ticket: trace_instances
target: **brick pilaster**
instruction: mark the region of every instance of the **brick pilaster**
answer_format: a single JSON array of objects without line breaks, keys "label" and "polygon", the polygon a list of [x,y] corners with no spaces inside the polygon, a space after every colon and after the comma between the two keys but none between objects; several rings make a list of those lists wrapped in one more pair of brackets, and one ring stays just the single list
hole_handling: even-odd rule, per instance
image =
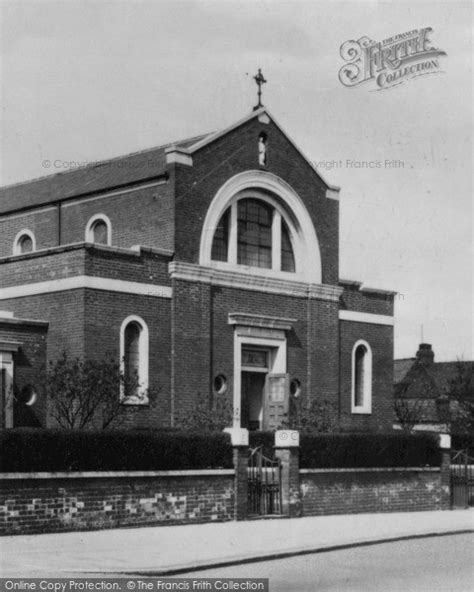
[{"label": "brick pilaster", "polygon": [[279,447],[275,449],[275,456],[280,459],[281,465],[282,508],[282,513],[291,517],[298,517],[302,515],[301,497],[300,490],[299,465],[299,447],[283,448]]},{"label": "brick pilaster", "polygon": [[234,493],[235,497],[234,514],[235,520],[243,520],[247,518],[248,512],[248,446],[234,446],[233,453],[235,476],[235,484]]}]

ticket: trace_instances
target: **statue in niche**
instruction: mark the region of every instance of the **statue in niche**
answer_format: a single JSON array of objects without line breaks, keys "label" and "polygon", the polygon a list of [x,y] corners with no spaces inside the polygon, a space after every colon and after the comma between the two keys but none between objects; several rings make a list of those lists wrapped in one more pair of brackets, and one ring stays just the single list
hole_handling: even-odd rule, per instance
[{"label": "statue in niche", "polygon": [[258,144],[258,153],[259,165],[264,166],[267,164],[267,142],[266,135],[262,133],[259,137]]}]

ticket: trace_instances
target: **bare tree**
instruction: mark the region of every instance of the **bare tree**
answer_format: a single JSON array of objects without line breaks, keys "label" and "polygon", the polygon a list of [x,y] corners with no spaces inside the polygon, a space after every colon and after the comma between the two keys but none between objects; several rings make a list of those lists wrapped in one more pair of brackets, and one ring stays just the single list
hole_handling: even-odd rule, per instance
[{"label": "bare tree", "polygon": [[450,399],[451,403],[451,420],[452,430],[462,433],[474,433],[474,362],[466,362],[458,361],[456,364],[456,374],[448,383],[446,393]]},{"label": "bare tree", "polygon": [[118,362],[109,357],[99,361],[89,360],[69,359],[65,352],[57,362],[51,362],[43,378],[43,383],[52,416],[61,427],[69,429],[79,429],[90,427],[107,428],[115,421],[120,419],[125,410],[123,399],[133,393],[134,397],[146,396],[138,394],[137,383],[136,379],[126,380]]},{"label": "bare tree", "polygon": [[402,430],[411,433],[417,424],[421,423],[425,414],[426,408],[426,404],[424,399],[410,399],[402,397],[395,399],[394,408],[396,418],[399,423]]},{"label": "bare tree", "polygon": [[232,425],[232,408],[231,404],[227,398],[218,395],[213,398],[207,398],[198,393],[195,404],[190,412],[186,415],[182,414],[176,418],[176,424],[179,428],[191,431],[195,430],[209,432],[219,432]]}]

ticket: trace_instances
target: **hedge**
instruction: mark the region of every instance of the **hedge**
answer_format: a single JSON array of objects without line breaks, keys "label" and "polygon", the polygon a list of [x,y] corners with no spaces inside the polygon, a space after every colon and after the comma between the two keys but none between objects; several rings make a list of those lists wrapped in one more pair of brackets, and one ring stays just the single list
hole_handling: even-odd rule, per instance
[{"label": "hedge", "polygon": [[223,433],[201,434],[174,431],[152,432],[121,430],[102,430],[104,431],[17,428],[0,432],[0,472],[94,471],[173,470],[226,468],[233,468],[232,448],[229,436]]},{"label": "hedge", "polygon": [[[223,433],[195,433],[172,430],[151,431],[107,430],[102,431],[17,428],[0,432],[0,472],[170,470],[233,468],[232,448],[229,436]],[[300,468],[333,468],[431,466],[440,466],[440,453],[437,436],[428,434],[300,434]],[[270,432],[250,432],[250,448],[262,446],[266,456],[273,456],[274,433]]]},{"label": "hedge", "polygon": [[469,454],[474,454],[474,434],[451,434],[451,448],[454,450],[458,450],[465,449],[469,450]]},{"label": "hedge", "polygon": [[[401,433],[387,434],[352,434],[348,433],[314,434],[300,433],[300,468],[342,468],[428,466],[439,466],[441,461],[437,435],[429,434],[405,434]],[[249,433],[249,444],[251,448],[262,446],[264,454],[269,457],[273,457],[274,437],[274,432],[257,432]]]},{"label": "hedge", "polygon": [[441,456],[437,436],[429,434],[317,434],[313,435],[301,434],[300,439],[300,468],[332,468],[409,467],[440,466]]}]

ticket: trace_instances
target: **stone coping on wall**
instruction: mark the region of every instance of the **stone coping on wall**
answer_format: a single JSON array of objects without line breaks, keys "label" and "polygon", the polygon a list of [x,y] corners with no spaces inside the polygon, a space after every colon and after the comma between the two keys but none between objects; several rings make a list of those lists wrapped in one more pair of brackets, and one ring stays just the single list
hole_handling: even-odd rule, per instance
[{"label": "stone coping on wall", "polygon": [[205,469],[203,470],[180,470],[158,471],[93,471],[49,472],[11,472],[0,474],[0,480],[29,479],[52,479],[85,478],[116,478],[159,477],[200,477],[234,475],[235,473],[234,469]]},{"label": "stone coping on wall", "polygon": [[364,467],[358,467],[356,468],[317,468],[301,469],[299,470],[300,474],[327,473],[358,472],[433,472],[440,472],[440,467]]}]

